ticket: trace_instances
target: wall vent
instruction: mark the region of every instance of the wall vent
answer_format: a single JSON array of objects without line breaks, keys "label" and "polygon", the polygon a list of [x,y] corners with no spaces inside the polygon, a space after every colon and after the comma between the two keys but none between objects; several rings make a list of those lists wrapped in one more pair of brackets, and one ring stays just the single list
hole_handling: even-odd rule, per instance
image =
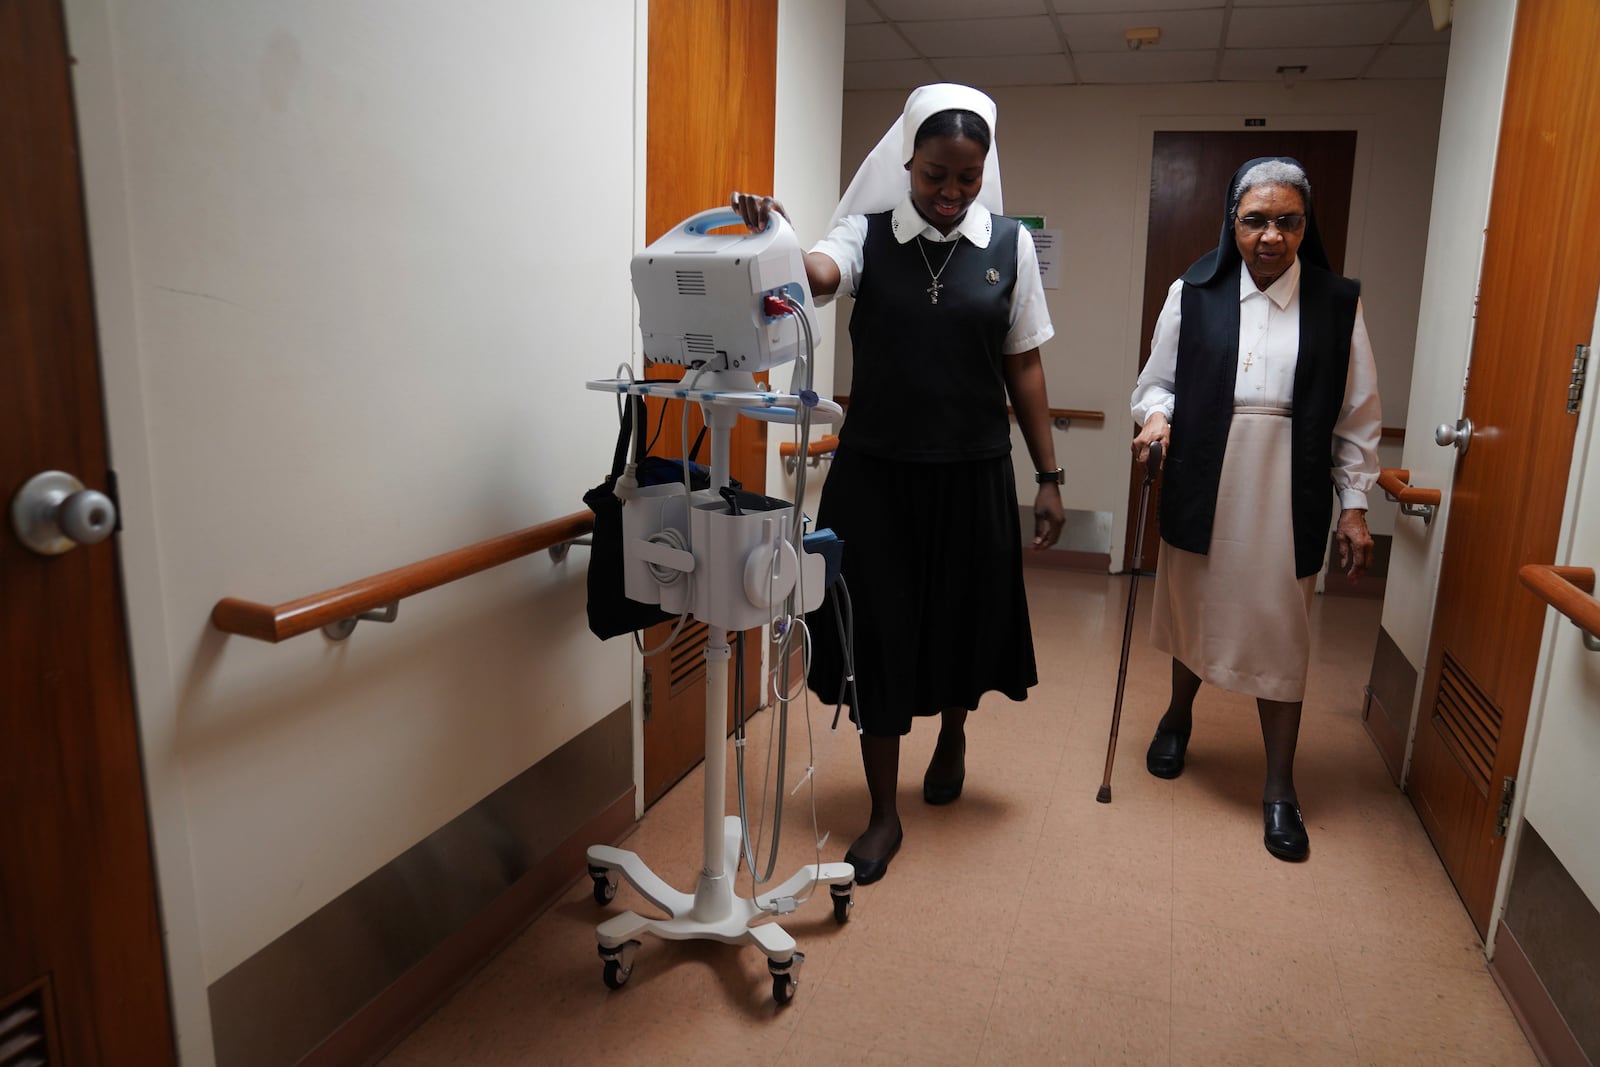
[{"label": "wall vent", "polygon": [[42,986],[35,986],[32,990],[0,1007],[0,1067],[48,1067],[57,1061],[52,1058],[48,1045],[48,1020],[45,1010]]},{"label": "wall vent", "polygon": [[704,677],[705,664],[704,653],[708,642],[709,626],[702,622],[695,622],[686,626],[672,646],[670,653],[670,694],[675,696],[698,679]]},{"label": "wall vent", "polygon": [[1502,723],[1502,713],[1450,653],[1445,650],[1432,721],[1447,747],[1479,793],[1487,800]]}]

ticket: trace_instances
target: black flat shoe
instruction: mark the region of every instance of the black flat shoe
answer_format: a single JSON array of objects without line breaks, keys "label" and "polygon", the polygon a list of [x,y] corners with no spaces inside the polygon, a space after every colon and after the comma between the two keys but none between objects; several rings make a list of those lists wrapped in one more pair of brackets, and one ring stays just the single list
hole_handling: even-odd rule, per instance
[{"label": "black flat shoe", "polygon": [[855,885],[869,885],[878,881],[884,876],[892,859],[898,851],[903,840],[903,829],[898,832],[892,845],[885,855],[877,859],[864,859],[858,856],[852,851],[848,851],[843,859],[855,869]]},{"label": "black flat shoe", "polygon": [[1299,808],[1294,801],[1264,801],[1264,843],[1267,850],[1276,857],[1287,861],[1296,862],[1305,860],[1309,854],[1309,840]]},{"label": "black flat shoe", "polygon": [[1147,752],[1146,765],[1150,774],[1163,779],[1175,779],[1183,772],[1189,735],[1158,728]]},{"label": "black flat shoe", "polygon": [[923,798],[926,804],[938,806],[950,804],[961,796],[965,778],[964,755],[965,746],[963,742],[963,757],[961,772],[952,781],[938,782],[925,773],[923,785]]}]

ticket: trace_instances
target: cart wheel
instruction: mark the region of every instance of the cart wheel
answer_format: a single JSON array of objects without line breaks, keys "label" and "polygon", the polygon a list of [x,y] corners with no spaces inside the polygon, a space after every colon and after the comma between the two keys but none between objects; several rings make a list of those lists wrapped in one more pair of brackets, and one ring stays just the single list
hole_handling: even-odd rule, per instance
[{"label": "cart wheel", "polygon": [[631,967],[624,969],[619,960],[608,960],[604,962],[603,979],[604,983],[608,989],[615,990],[622,988],[626,983],[631,973]]},{"label": "cart wheel", "polygon": [[833,916],[837,924],[842,925],[848,921],[853,905],[852,889],[850,885],[842,886],[830,886],[833,908]]},{"label": "cart wheel", "polygon": [[616,895],[617,885],[606,868],[598,867],[591,865],[588,869],[590,875],[593,880],[593,897],[596,903],[603,906],[610,903]]},{"label": "cart wheel", "polygon": [[615,946],[599,945],[598,951],[603,963],[603,980],[607,988],[613,990],[620,989],[628,980],[631,974],[634,955],[642,943],[636,940],[630,940]]},{"label": "cart wheel", "polygon": [[773,996],[776,1003],[782,1005],[791,1002],[798,984],[799,972],[805,958],[803,953],[795,951],[787,961],[769,960],[769,971],[773,980]]}]

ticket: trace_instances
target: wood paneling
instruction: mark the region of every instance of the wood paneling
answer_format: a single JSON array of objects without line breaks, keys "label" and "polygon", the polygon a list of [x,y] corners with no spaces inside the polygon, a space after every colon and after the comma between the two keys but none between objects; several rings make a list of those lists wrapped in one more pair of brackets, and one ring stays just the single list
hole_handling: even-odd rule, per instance
[{"label": "wood paneling", "polygon": [[1486,797],[1472,786],[1472,762],[1452,756],[1451,741],[1424,710],[1417,732],[1409,791],[1481,935],[1485,935],[1505,840],[1494,832],[1501,781],[1517,772],[1543,628],[1545,606],[1518,587],[1519,566],[1554,560],[1577,419],[1565,411],[1574,345],[1590,338],[1600,274],[1600,89],[1592,61],[1600,33],[1600,7],[1588,0],[1543,0],[1518,6],[1486,238],[1465,411],[1476,427],[1470,450],[1457,463],[1421,707],[1437,706],[1446,658],[1462,666],[1502,716]]},{"label": "wood paneling", "polygon": [[[1218,245],[1226,187],[1235,171],[1250,158],[1271,155],[1289,156],[1302,161],[1311,182],[1319,228],[1334,271],[1341,272],[1346,245],[1356,141],[1356,131],[1275,131],[1256,133],[1233,131],[1162,131],[1154,134],[1149,220],[1140,336],[1139,368],[1147,363],[1152,333],[1170,285],[1199,257]],[[1158,522],[1161,480],[1154,485],[1142,556],[1144,570],[1154,570],[1158,564],[1160,538]],[[1143,471],[1130,455],[1128,516],[1135,515]],[[1134,529],[1129,522],[1124,566],[1132,566]]]},{"label": "wood paneling", "polygon": [[[673,225],[707,208],[726,205],[733,191],[770,192],[773,188],[776,108],[777,0],[651,0],[649,13],[646,208],[646,240],[653,241]],[[703,758],[705,701],[704,660],[695,676],[668,686],[670,650],[646,661],[654,694],[645,736],[645,796],[650,802]],[[748,490],[766,491],[766,424],[741,418],[731,434],[730,474]],[[698,404],[664,403],[665,430],[656,454],[681,455],[680,419],[687,417],[691,443],[702,424]],[[761,631],[747,634],[745,669],[751,709],[760,704]],[[658,646],[671,634],[671,622],[651,628],[644,636],[647,649]],[[649,377],[676,378],[682,368],[651,366]],[[652,425],[663,416],[663,402],[650,401]],[[684,632],[674,646],[693,638]],[[709,443],[700,458],[709,461]]]},{"label": "wood paneling", "polygon": [[[0,809],[0,1002],[48,977],[59,1042],[53,1050],[60,1064],[164,1064],[174,1059],[137,732],[115,550],[109,542],[50,557],[36,556],[21,544],[7,521],[0,525]],[[8,0],[0,5],[0,229],[0,502],[7,506],[24,481],[42,470],[67,470],[92,488],[107,490],[110,483],[65,26],[59,0]]]}]

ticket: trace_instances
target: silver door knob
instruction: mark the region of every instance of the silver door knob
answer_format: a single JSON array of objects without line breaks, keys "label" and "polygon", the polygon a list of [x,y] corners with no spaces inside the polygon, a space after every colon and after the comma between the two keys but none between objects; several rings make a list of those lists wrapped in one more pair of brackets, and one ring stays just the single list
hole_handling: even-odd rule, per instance
[{"label": "silver door knob", "polygon": [[1467,453],[1473,433],[1473,424],[1470,418],[1464,417],[1454,424],[1442,423],[1435,430],[1435,442],[1441,446],[1454,446],[1462,455]]},{"label": "silver door knob", "polygon": [[23,544],[41,555],[58,555],[82,544],[93,544],[105,540],[116,529],[117,515],[115,505],[105,494],[86,488],[72,475],[59,471],[48,471],[36,475],[25,484],[12,501],[11,514],[13,527]]}]

